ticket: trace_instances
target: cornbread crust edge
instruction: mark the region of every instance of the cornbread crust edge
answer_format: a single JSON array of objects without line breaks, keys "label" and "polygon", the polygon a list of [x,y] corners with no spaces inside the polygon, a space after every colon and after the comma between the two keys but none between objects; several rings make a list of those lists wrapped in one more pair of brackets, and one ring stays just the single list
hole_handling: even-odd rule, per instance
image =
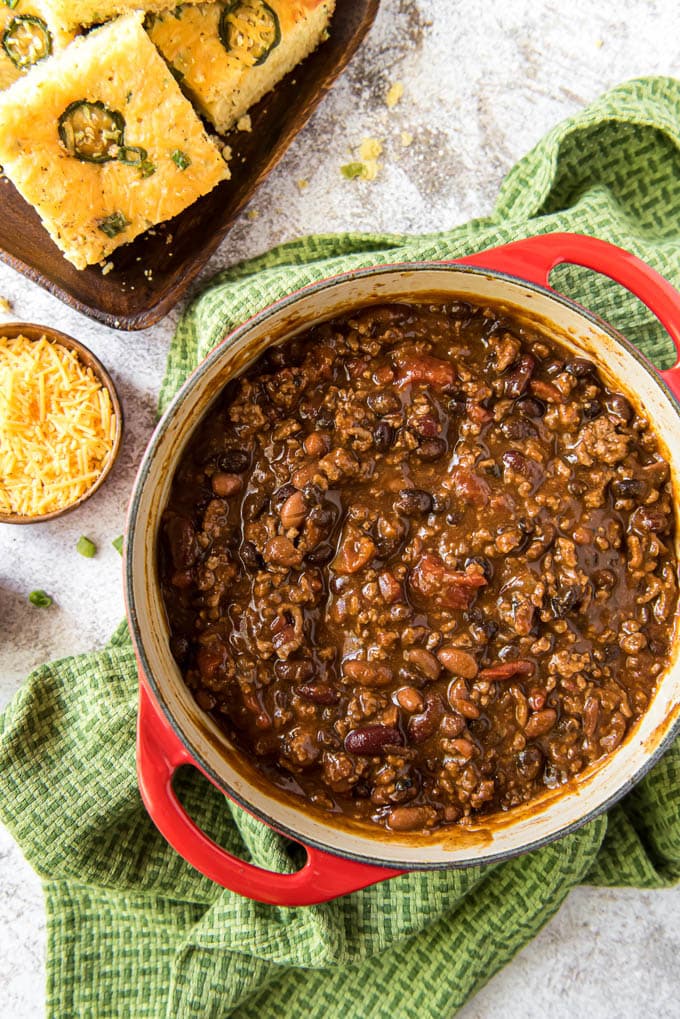
[{"label": "cornbread crust edge", "polygon": [[262,64],[253,66],[245,62],[240,56],[228,53],[219,37],[219,24],[223,4],[210,3],[182,8],[180,12],[164,12],[151,18],[147,29],[152,40],[200,111],[215,127],[219,133],[225,133],[256,103],[323,41],[335,6],[335,0],[267,0],[280,22],[281,39]]},{"label": "cornbread crust edge", "polygon": [[[141,12],[118,19],[73,42],[66,50],[38,66],[0,95],[0,165],[25,199],[36,208],[49,234],[77,269],[97,262],[150,227],[172,218],[230,175],[226,163],[145,32]],[[102,103],[125,118],[125,145],[146,149],[148,174],[115,158],[103,163],[83,162],[67,151],[58,137],[59,119],[70,104],[83,100]],[[112,237],[105,231],[112,218],[119,228]]]}]

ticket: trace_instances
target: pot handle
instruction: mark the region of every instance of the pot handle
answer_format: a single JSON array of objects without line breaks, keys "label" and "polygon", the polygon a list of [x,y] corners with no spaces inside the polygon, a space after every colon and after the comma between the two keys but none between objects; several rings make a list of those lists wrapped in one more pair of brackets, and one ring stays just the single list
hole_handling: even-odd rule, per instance
[{"label": "pot handle", "polygon": [[140,699],[137,738],[137,769],[140,792],[145,806],[153,822],[170,845],[188,862],[205,876],[226,888],[256,901],[279,906],[303,906],[321,903],[399,875],[404,872],[348,860],[305,845],[308,860],[300,870],[292,874],[271,872],[235,857],[209,838],[191,819],[176,796],[172,783],[174,774],[181,765],[198,766],[162,715],[143,681],[140,685]]},{"label": "pot handle", "polygon": [[550,233],[521,240],[456,261],[514,275],[548,287],[550,271],[560,264],[575,264],[599,272],[624,286],[636,296],[655,314],[670,336],[679,357],[673,367],[659,373],[676,398],[680,399],[680,293],[661,275],[636,256],[624,249],[594,237],[572,233]]}]

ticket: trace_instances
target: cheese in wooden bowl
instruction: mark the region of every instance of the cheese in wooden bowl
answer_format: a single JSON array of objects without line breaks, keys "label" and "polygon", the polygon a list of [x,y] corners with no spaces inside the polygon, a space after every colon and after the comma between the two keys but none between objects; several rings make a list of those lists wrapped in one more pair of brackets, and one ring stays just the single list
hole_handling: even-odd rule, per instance
[{"label": "cheese in wooden bowl", "polygon": [[32,523],[54,518],[78,506],[98,489],[111,469],[118,452],[122,435],[122,411],[112,380],[103,366],[88,349],[77,341],[53,329],[26,323],[11,323],[0,326],[0,523]]}]

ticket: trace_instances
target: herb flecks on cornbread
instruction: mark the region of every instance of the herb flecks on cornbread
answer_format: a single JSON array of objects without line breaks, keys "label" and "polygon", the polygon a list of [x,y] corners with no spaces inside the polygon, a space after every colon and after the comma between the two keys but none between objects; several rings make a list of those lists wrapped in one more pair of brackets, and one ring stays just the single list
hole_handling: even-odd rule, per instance
[{"label": "herb flecks on cornbread", "polygon": [[17,0],[15,4],[0,3],[0,90],[5,89],[33,66],[46,58],[51,54],[64,48],[73,37],[72,33],[61,30],[50,18],[43,4],[36,0]]},{"label": "herb flecks on cornbread", "polygon": [[336,0],[232,0],[226,3],[213,3],[179,7],[174,10],[147,16],[147,27],[151,38],[198,109],[223,133],[230,129],[243,115],[325,39]]},{"label": "herb flecks on cornbread", "polygon": [[[101,261],[115,249],[151,227],[173,217],[229,176],[224,160],[143,29],[141,13],[125,16],[75,41],[66,51],[43,63],[0,96],[0,165],[25,199],[36,208],[53,240],[77,268]],[[184,153],[183,167],[179,167],[176,152]]]}]

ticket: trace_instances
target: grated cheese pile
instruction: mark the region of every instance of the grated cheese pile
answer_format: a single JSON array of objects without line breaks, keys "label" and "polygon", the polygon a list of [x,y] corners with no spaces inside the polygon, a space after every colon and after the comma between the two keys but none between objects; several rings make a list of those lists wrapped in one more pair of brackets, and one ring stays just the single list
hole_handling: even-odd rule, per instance
[{"label": "grated cheese pile", "polygon": [[0,512],[34,516],[62,509],[78,500],[93,484],[101,472],[112,449],[116,430],[116,421],[108,391],[74,352],[44,336],[36,342],[22,336],[11,338],[0,336]]}]

